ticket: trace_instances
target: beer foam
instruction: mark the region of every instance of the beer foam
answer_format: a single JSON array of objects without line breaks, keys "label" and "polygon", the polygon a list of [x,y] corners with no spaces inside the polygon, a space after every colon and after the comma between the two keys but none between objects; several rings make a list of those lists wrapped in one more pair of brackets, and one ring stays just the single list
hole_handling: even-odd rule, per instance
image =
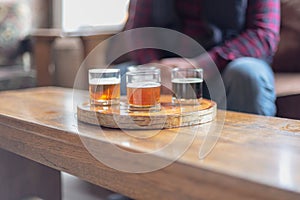
[{"label": "beer foam", "polygon": [[160,83],[152,82],[136,82],[134,83],[127,83],[127,87],[134,88],[147,88],[160,87],[161,85]]},{"label": "beer foam", "polygon": [[203,81],[203,79],[199,78],[176,78],[178,79],[174,79],[173,78],[172,83],[202,83]]},{"label": "beer foam", "polygon": [[89,80],[89,84],[94,85],[109,85],[118,84],[120,83],[120,79],[116,78],[95,78],[97,79],[93,79]]}]

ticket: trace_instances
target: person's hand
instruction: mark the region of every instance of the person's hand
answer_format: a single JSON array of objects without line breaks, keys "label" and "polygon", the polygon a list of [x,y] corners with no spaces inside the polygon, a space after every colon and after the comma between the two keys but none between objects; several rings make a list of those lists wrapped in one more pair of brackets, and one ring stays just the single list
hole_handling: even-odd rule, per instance
[{"label": "person's hand", "polygon": [[197,64],[196,60],[192,59],[176,58],[168,58],[160,60],[159,64],[160,64],[174,68],[176,67],[181,68],[198,68],[197,65]]},{"label": "person's hand", "polygon": [[191,59],[177,58],[169,58],[160,60],[159,64],[166,66],[170,68],[176,68],[174,67],[183,68],[201,68],[203,69],[204,79],[207,79],[218,74],[219,74],[219,72],[213,60],[208,53],[204,53],[206,54],[202,54],[199,56]]}]

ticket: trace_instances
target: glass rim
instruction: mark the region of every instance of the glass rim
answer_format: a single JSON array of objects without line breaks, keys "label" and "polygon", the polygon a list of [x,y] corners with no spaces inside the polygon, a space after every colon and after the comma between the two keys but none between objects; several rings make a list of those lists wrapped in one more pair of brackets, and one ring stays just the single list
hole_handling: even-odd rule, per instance
[{"label": "glass rim", "polygon": [[129,71],[126,72],[126,75],[147,75],[156,74],[160,74],[160,69],[156,68],[157,69],[152,69],[146,70],[148,69],[143,70]]},{"label": "glass rim", "polygon": [[128,67],[128,71],[145,71],[159,69],[155,66],[147,65],[133,65]]},{"label": "glass rim", "polygon": [[120,72],[120,69],[110,69],[104,68],[106,69],[97,68],[93,68],[95,69],[89,69],[88,72],[91,73],[116,73]]},{"label": "glass rim", "polygon": [[173,68],[172,71],[172,72],[183,71],[190,71],[203,72],[203,69],[201,68],[181,68],[175,67],[177,68]]}]

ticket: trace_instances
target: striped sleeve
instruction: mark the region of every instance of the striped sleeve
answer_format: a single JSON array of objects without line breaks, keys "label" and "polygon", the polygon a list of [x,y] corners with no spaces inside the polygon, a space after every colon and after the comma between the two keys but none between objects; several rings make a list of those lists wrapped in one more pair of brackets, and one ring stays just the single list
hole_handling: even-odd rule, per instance
[{"label": "striped sleeve", "polygon": [[212,49],[209,53],[216,63],[219,69],[223,69],[228,62],[240,57],[253,57],[262,59],[266,60],[274,55],[276,50],[279,39],[280,17],[280,0],[248,0],[247,18],[245,30],[237,37],[231,40],[227,41],[221,46],[216,47]]}]

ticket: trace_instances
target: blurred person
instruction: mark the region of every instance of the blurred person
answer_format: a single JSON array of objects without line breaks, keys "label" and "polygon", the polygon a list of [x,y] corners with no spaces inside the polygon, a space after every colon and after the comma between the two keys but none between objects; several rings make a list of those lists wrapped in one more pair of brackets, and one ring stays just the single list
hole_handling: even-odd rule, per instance
[{"label": "blurred person", "polygon": [[[279,40],[280,12],[280,0],[274,0],[166,0],[131,0],[129,7],[129,15],[125,27],[126,30],[144,27],[159,27],[166,28],[180,32],[190,37],[203,46],[207,53],[198,52],[191,58],[182,58],[172,53],[156,49],[147,48],[134,51],[130,53],[130,59],[136,63],[141,64],[157,62],[166,66],[184,68],[199,67],[204,69],[205,80],[214,80],[214,75],[210,72],[212,68],[210,61],[211,60],[215,63],[220,73],[225,87],[226,97],[219,97],[227,99],[227,110],[264,115],[274,116],[276,112],[275,102],[276,98],[274,90],[274,77],[270,64],[277,47]],[[210,98],[207,89],[203,97]],[[143,40],[143,38],[133,38],[132,43],[136,40]]]}]

